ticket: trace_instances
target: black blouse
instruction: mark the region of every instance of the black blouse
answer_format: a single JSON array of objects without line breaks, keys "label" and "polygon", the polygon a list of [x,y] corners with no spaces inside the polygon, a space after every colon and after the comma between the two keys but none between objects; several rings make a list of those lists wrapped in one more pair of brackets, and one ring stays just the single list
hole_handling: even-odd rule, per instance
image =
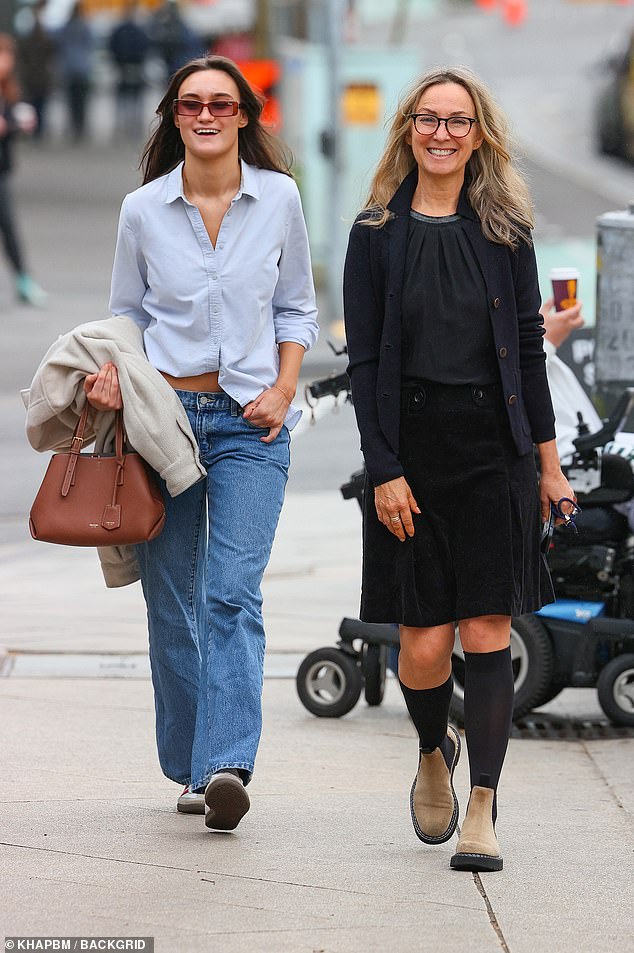
[{"label": "black blouse", "polygon": [[487,384],[499,381],[494,341],[490,322],[485,281],[459,215],[432,217],[411,210],[409,225],[402,300],[402,381],[427,379],[449,384]]}]

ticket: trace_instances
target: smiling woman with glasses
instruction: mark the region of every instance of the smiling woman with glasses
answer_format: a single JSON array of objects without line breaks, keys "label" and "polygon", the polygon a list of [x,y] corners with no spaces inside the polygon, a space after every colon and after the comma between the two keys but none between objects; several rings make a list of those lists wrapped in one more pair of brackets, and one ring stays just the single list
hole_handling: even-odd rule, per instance
[{"label": "smiling woman with glasses", "polygon": [[[527,188],[512,160],[506,121],[485,86],[467,69],[432,70],[411,88],[394,116],[366,203],[351,230],[344,274],[344,306],[352,395],[368,475],[364,500],[364,537],[361,617],[368,622],[400,624],[399,678],[405,700],[419,737],[418,767],[409,798],[414,832],[425,844],[440,845],[453,836],[460,815],[452,778],[460,753],[460,734],[447,722],[452,694],[452,655],[457,630],[465,657],[464,708],[472,792],[451,867],[466,870],[500,870],[503,864],[494,828],[497,810],[496,793],[508,742],[513,708],[514,680],[509,647],[511,616],[534,611],[555,598],[540,547],[541,517],[548,518],[551,501],[575,497],[560,469],[556,448],[553,411],[546,378],[536,265],[531,239],[532,211]],[[542,464],[539,486],[533,452],[536,444]]]},{"label": "smiling woman with glasses", "polygon": [[[112,278],[111,313],[129,317],[141,330],[148,360],[174,388],[185,409],[206,478],[173,498],[164,490],[167,518],[160,537],[135,549],[147,608],[159,758],[164,775],[185,786],[176,806],[181,813],[205,814],[206,827],[232,831],[250,807],[246,786],[252,775],[261,732],[261,699],[265,643],[260,586],[276,530],[287,481],[290,435],[302,412],[293,404],[302,359],[317,337],[316,309],[307,236],[299,195],[282,146],[259,121],[263,103],[233,61],[215,56],[192,61],[175,73],[157,110],[158,122],[143,155],[144,185],[123,199]],[[121,407],[118,370],[108,364],[84,382],[88,400],[98,411]]]}]

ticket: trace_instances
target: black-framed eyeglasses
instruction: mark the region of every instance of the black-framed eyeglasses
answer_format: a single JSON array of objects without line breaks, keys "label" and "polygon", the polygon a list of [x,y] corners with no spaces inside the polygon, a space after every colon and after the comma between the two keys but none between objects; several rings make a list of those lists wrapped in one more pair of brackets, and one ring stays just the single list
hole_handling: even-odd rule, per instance
[{"label": "black-framed eyeglasses", "polygon": [[194,99],[175,99],[173,102],[174,113],[181,116],[196,117],[200,115],[205,105],[213,117],[226,118],[237,115],[242,104],[233,100],[217,100],[209,102],[204,102]]},{"label": "black-framed eyeglasses", "polygon": [[469,134],[474,123],[478,123],[477,119],[459,116],[446,118],[438,117],[430,114],[420,113],[413,113],[408,116],[413,120],[416,131],[422,135],[433,135],[439,128],[441,123],[445,123],[447,132],[454,138],[464,138]]}]

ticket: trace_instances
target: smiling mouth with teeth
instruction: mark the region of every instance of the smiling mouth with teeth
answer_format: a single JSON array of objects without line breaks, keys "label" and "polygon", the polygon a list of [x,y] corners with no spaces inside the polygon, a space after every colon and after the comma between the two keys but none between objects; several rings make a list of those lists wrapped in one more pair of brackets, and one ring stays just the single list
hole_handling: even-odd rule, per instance
[{"label": "smiling mouth with teeth", "polygon": [[221,130],[213,129],[202,128],[195,131],[196,135],[200,135],[204,136],[209,135],[214,135],[218,134]]},{"label": "smiling mouth with teeth", "polygon": [[447,150],[430,148],[427,150],[433,155],[442,156],[446,156],[454,154],[456,150],[452,149],[445,149]]}]

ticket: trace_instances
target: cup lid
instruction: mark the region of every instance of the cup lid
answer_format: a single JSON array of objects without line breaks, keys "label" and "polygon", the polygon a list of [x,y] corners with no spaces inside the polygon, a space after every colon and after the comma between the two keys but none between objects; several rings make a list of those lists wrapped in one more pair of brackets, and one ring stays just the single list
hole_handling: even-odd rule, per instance
[{"label": "cup lid", "polygon": [[580,279],[580,270],[572,265],[571,267],[555,267],[550,270],[550,280],[557,280]]}]

